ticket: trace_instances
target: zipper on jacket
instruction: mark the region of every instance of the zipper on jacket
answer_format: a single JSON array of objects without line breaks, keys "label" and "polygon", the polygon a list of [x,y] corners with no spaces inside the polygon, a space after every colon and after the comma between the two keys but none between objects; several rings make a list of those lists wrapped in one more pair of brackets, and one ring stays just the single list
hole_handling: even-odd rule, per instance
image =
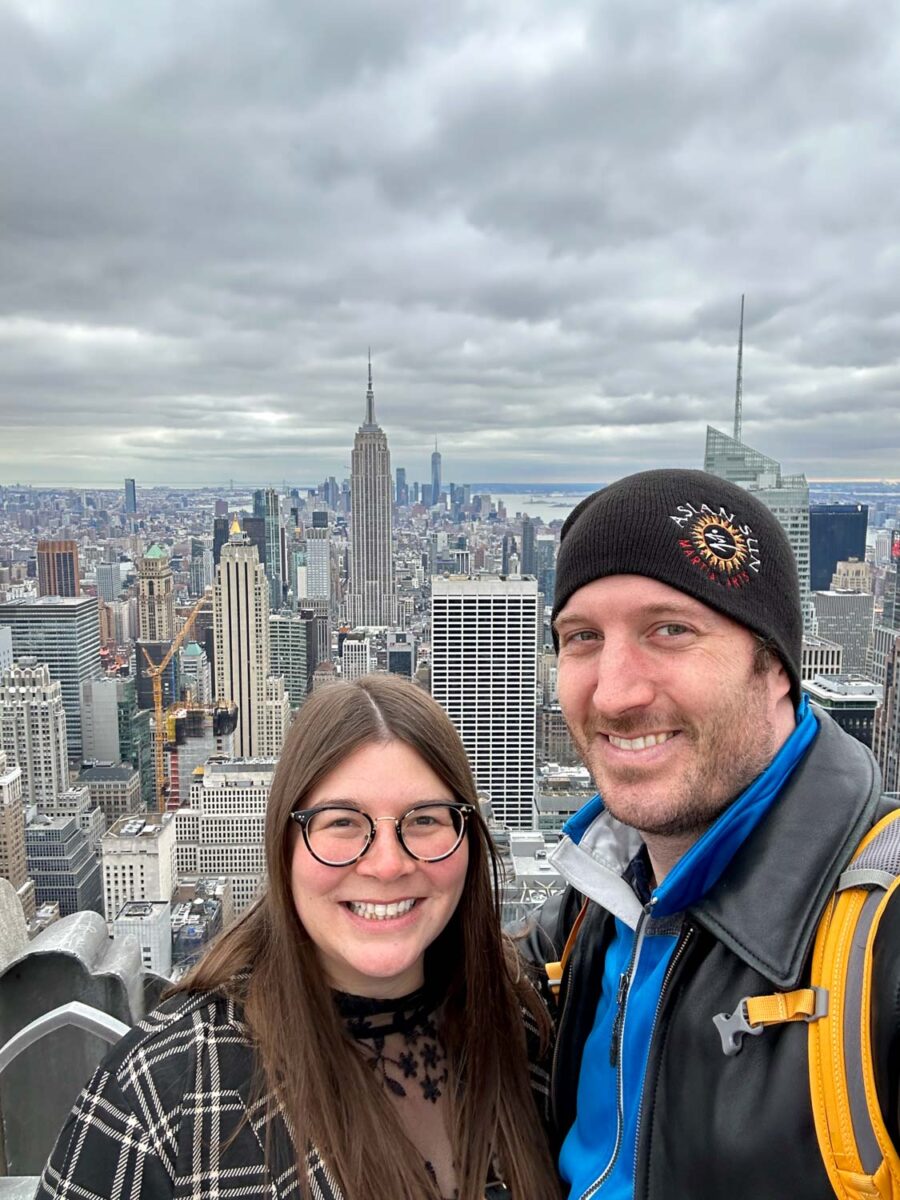
[{"label": "zipper on jacket", "polygon": [[611,1157],[600,1176],[581,1195],[579,1200],[590,1200],[608,1179],[618,1159],[624,1136],[624,1091],[622,1053],[625,1025],[625,1015],[630,987],[638,963],[643,942],[645,925],[649,911],[648,907],[642,914],[635,932],[631,953],[626,971],[620,976],[616,999],[616,1011],[613,1024],[613,1040],[610,1050],[611,1065],[616,1068],[616,1096],[617,1124],[616,1139]]},{"label": "zipper on jacket", "polygon": [[[683,931],[664,975],[649,1035],[648,1046],[651,1049],[666,990],[681,958],[694,932],[694,927],[688,925]],[[647,1074],[645,1069],[645,1077],[642,1083],[642,1095],[638,1110],[635,1134],[633,1177],[635,1183],[637,1178],[640,1135],[643,1112],[643,1092]],[[649,1064],[649,1049],[648,1051],[648,1066]]]},{"label": "zipper on jacket", "polygon": [[631,961],[627,969],[620,974],[616,997],[616,1010],[613,1023],[609,1052],[610,1067],[617,1067],[619,1055],[619,1044],[629,983],[629,972],[631,968]]}]

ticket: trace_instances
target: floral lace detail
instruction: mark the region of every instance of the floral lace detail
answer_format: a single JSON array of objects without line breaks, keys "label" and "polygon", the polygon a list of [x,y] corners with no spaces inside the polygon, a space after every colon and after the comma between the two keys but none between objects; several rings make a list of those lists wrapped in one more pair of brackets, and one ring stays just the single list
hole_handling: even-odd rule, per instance
[{"label": "floral lace detail", "polygon": [[432,1011],[434,998],[424,988],[405,997],[388,1001],[352,996],[345,993],[335,993],[337,1006],[351,1037],[356,1041],[369,1064],[387,1090],[399,1097],[406,1097],[417,1088],[423,1100],[436,1104],[442,1095],[449,1076],[446,1052],[440,1038]]}]

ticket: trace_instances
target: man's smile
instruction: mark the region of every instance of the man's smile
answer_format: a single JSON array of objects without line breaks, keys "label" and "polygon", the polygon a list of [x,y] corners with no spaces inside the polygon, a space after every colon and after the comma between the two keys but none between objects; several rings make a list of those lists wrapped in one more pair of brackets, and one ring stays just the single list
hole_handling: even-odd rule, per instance
[{"label": "man's smile", "polygon": [[665,743],[676,736],[677,731],[664,731],[666,732],[650,733],[630,739],[617,736],[611,734],[605,735],[612,746],[625,751],[639,751]]}]

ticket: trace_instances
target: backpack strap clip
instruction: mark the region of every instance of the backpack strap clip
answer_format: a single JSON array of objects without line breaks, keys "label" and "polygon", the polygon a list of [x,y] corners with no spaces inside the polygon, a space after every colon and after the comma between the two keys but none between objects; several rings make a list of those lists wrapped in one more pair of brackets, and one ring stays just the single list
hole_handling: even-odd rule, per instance
[{"label": "backpack strap clip", "polygon": [[758,1036],[769,1025],[802,1021],[807,1023],[821,1019],[828,1015],[829,999],[828,989],[818,986],[812,986],[785,993],[775,993],[767,996],[743,997],[732,1014],[720,1013],[711,1018],[721,1038],[723,1054],[730,1057],[740,1053],[744,1036]]}]

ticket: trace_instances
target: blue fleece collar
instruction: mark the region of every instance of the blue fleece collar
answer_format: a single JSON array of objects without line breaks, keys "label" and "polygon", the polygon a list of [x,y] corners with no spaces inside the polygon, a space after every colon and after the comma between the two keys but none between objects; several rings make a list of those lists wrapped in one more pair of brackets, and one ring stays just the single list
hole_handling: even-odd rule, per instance
[{"label": "blue fleece collar", "polygon": [[[804,694],[798,707],[796,727],[770,764],[683,856],[651,896],[652,916],[663,917],[685,910],[704,896],[717,882],[740,846],[771,808],[791,774],[812,743],[818,731],[818,722]],[[602,797],[598,794],[565,824],[562,832],[578,845],[587,829],[604,811]]]}]

